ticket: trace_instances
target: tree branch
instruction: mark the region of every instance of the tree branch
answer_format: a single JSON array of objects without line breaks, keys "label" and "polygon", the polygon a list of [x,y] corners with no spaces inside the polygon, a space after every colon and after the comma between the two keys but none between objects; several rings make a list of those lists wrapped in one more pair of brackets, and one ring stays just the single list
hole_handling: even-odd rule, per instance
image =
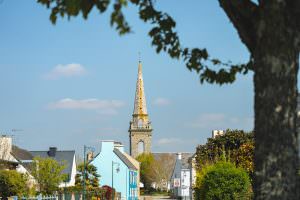
[{"label": "tree branch", "polygon": [[219,0],[220,5],[223,9],[237,30],[240,37],[242,41],[247,47],[252,54],[254,50],[256,42],[255,37],[256,39],[256,19],[258,16],[257,14],[258,6],[250,0]]}]

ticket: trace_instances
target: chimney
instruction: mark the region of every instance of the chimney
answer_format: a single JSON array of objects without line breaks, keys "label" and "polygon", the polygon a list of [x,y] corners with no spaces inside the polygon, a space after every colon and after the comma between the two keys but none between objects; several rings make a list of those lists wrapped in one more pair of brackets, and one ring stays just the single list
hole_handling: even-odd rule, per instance
[{"label": "chimney", "polygon": [[177,159],[180,160],[182,159],[182,154],[181,153],[177,153]]},{"label": "chimney", "polygon": [[55,157],[57,149],[57,147],[49,147],[48,156],[51,157]]},{"label": "chimney", "polygon": [[12,150],[12,137],[10,136],[4,135],[0,135],[0,159],[6,160],[10,160],[11,156],[11,154],[10,154]]},{"label": "chimney", "polygon": [[121,142],[114,142],[114,148],[115,148],[122,152],[123,154],[124,152],[124,144],[123,146]]}]

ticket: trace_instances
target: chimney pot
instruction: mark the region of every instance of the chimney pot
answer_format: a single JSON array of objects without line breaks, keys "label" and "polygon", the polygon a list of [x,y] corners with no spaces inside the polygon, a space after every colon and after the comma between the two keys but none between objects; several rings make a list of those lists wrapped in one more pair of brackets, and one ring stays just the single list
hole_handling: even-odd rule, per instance
[{"label": "chimney pot", "polygon": [[48,155],[51,157],[55,157],[57,149],[57,147],[49,147]]},{"label": "chimney pot", "polygon": [[182,159],[182,153],[177,153],[177,159],[180,160]]}]

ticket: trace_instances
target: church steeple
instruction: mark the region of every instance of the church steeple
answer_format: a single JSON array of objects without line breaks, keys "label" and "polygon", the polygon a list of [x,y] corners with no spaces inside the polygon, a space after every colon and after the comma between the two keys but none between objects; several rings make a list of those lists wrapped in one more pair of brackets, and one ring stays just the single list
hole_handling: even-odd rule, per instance
[{"label": "church steeple", "polygon": [[134,157],[138,156],[140,153],[147,152],[147,153],[151,152],[151,148],[152,130],[151,123],[149,119],[146,104],[146,100],[145,95],[143,78],[142,73],[142,65],[140,61],[139,60],[138,67],[138,75],[137,79],[135,96],[134,103],[134,108],[133,112],[132,119],[130,122],[129,132],[130,144],[130,154]]},{"label": "church steeple", "polygon": [[138,118],[143,120],[144,121],[148,120],[148,116],[146,104],[146,100],[145,95],[143,78],[142,73],[142,65],[140,61],[139,60],[138,69],[138,75],[137,79],[135,97],[134,106],[133,117],[138,117]]}]

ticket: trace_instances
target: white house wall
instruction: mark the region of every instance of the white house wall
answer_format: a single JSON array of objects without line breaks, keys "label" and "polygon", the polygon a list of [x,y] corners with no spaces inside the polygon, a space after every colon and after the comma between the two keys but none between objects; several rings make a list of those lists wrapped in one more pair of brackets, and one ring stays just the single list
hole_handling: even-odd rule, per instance
[{"label": "white house wall", "polygon": [[180,190],[181,188],[181,192],[180,196],[185,197],[191,196],[190,195],[190,185],[191,187],[190,178],[190,170],[188,169],[184,169],[182,170],[181,171],[181,185]]},{"label": "white house wall", "polygon": [[72,168],[70,178],[71,179],[67,182],[64,182],[60,183],[59,187],[61,188],[64,187],[68,187],[75,186],[75,179],[77,171],[76,166],[76,162],[75,153],[73,157]]}]

